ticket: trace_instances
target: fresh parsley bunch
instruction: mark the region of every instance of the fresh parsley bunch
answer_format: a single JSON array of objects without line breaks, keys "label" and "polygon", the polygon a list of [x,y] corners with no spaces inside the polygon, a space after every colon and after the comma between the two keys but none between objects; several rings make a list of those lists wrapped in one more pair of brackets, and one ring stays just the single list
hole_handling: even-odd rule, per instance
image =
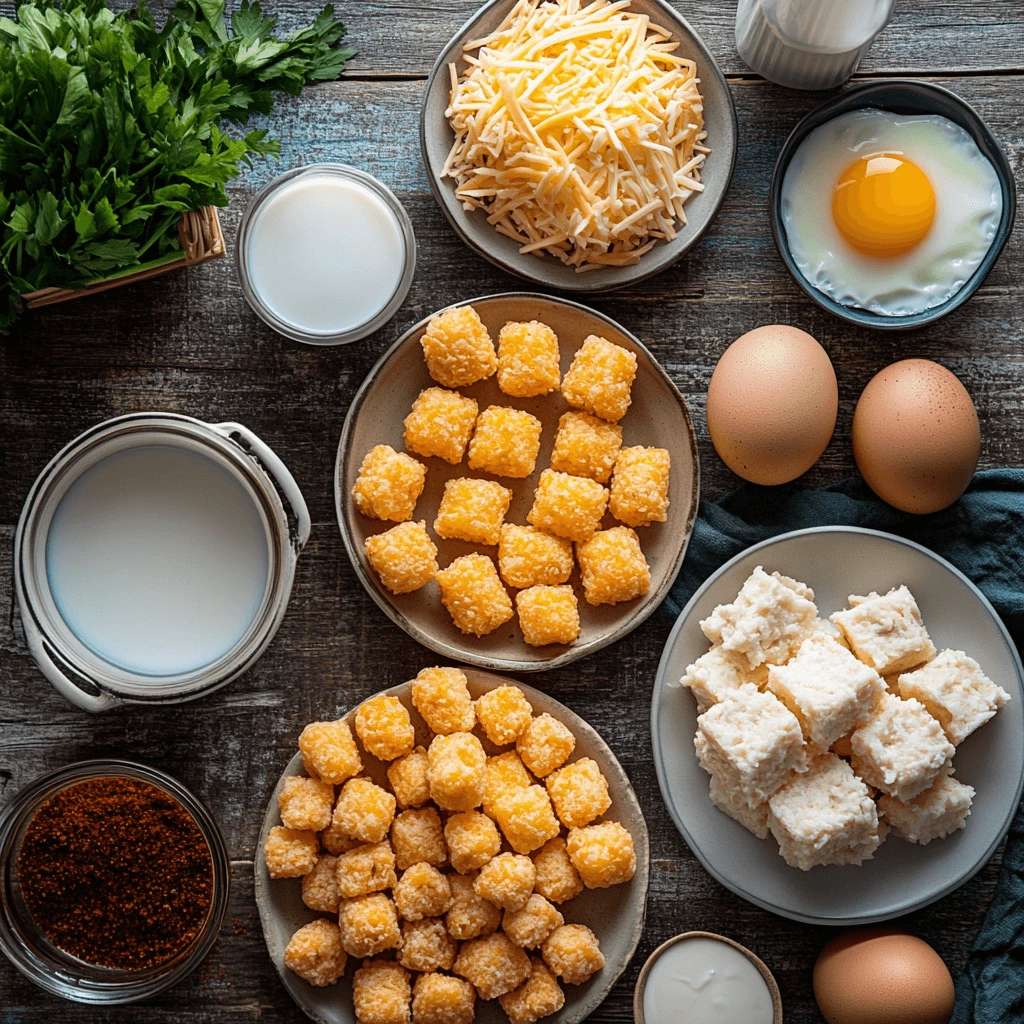
[{"label": "fresh parsley bunch", "polygon": [[103,0],[31,0],[18,8],[16,21],[0,17],[0,332],[6,332],[20,311],[19,295],[45,287],[77,287],[115,272],[155,266],[181,256],[176,227],[183,212],[227,203],[225,187],[255,155],[278,155],[279,147],[264,130],[233,134],[228,124],[243,125],[253,112],[269,113],[275,90],[296,94],[311,80],[337,78],[353,51],[334,47],[345,31],[328,5],[311,25],[282,40],[275,35],[276,18],[263,16],[258,0],[244,0],[226,25],[223,0],[179,0],[163,29],[157,27],[143,0],[132,10],[115,14]]}]

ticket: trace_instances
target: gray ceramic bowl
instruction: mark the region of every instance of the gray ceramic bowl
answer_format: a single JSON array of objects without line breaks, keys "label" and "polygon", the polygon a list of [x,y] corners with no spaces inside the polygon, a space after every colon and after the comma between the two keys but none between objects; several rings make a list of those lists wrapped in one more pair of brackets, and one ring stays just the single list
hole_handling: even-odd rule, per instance
[{"label": "gray ceramic bowl", "polygon": [[[548,713],[569,727],[577,740],[572,760],[590,756],[607,777],[612,805],[601,820],[619,820],[632,834],[637,865],[632,881],[607,889],[590,889],[559,907],[567,922],[587,924],[596,934],[605,957],[605,967],[582,986],[564,985],[565,1004],[561,1012],[544,1019],[552,1024],[577,1024],[598,1009],[632,958],[643,931],[649,875],[649,846],[647,829],[639,803],[623,769],[606,743],[586,722],[552,698],[520,682],[520,686],[537,714]],[[277,798],[286,778],[304,773],[300,754],[294,755],[271,795],[258,842],[255,867],[255,895],[268,952],[285,986],[302,1010],[318,1024],[357,1024],[352,1004],[351,981],[359,962],[351,957],[344,976],[335,986],[315,989],[283,966],[284,950],[295,929],[319,916],[302,904],[300,879],[269,879],[262,850],[269,830],[280,823]],[[382,692],[398,697],[410,712],[417,734],[417,743],[425,742],[429,731],[411,703],[411,683],[406,683]],[[474,699],[490,689],[513,680],[467,668],[470,692]],[[496,1001],[478,1002],[476,1020],[480,1024],[508,1024]],[[386,765],[362,751],[367,775],[386,786]],[[488,753],[496,751],[477,729]],[[343,717],[351,722],[354,709]]]},{"label": "gray ceramic bowl", "polygon": [[[430,318],[424,319],[401,337],[370,372],[349,408],[339,445],[335,478],[336,511],[347,552],[364,587],[386,614],[416,640],[445,657],[484,668],[524,672],[542,671],[566,664],[602,648],[631,632],[653,612],[673,583],[683,558],[696,515],[699,491],[699,466],[695,437],[685,401],[663,369],[640,342],[611,319],[568,300],[527,293],[510,293],[468,300],[477,311],[494,339],[507,321],[538,319],[551,326],[560,340],[562,373],[567,370],[575,353],[589,333],[598,334],[636,353],[639,362],[629,410],[623,419],[623,444],[665,447],[671,455],[670,505],[667,522],[637,529],[651,572],[651,589],[644,597],[617,605],[592,607],[583,600],[577,570],[570,580],[577,592],[582,632],[571,646],[530,647],[524,642],[515,618],[484,638],[463,635],[442,605],[436,582],[408,595],[392,595],[379,581],[364,553],[365,538],[395,525],[367,518],[356,511],[351,496],[363,456],[378,443],[404,451],[403,421],[421,390],[435,385],[425,367],[420,339]],[[515,492],[505,522],[524,524],[541,471],[548,466],[558,418],[568,407],[559,393],[523,401],[501,393],[493,377],[461,391],[478,400],[480,410],[491,404],[510,405],[530,411],[544,426],[535,472],[525,480],[492,477]],[[468,469],[465,459],[455,467],[437,458],[429,458],[426,485],[412,518],[425,520],[439,549],[438,561],[443,568],[460,555],[479,550],[496,558],[497,548],[436,538],[431,531],[446,481],[459,476],[488,476]],[[609,513],[603,525],[617,525]]]},{"label": "gray ceramic bowl", "polygon": [[[825,527],[789,533],[747,549],[711,576],[683,610],[667,642],[654,686],[651,715],[654,758],[662,794],[677,828],[706,869],[725,886],[756,905],[795,920],[822,925],[860,925],[886,920],[926,906],[966,882],[990,859],[1009,828],[1024,788],[1024,681],[1020,659],[1000,618],[980,591],[953,566],[921,546],[889,534],[848,527]],[[965,829],[921,847],[890,836],[862,867],[817,867],[806,873],[785,864],[772,837],[762,841],[716,808],[708,796],[709,777],[697,763],[693,742],[696,725],[695,700],[678,683],[687,666],[710,647],[698,624],[716,605],[733,600],[746,577],[757,565],[801,580],[813,589],[821,616],[845,607],[849,596],[906,584],[915,596],[936,647],[963,650],[978,661],[984,671],[1013,697],[1010,703],[958,747],[953,763],[957,779],[976,788],[976,795]]]},{"label": "gray ceramic bowl", "polygon": [[495,231],[481,211],[466,211],[456,198],[454,180],[439,177],[455,138],[445,114],[450,94],[449,63],[454,63],[463,72],[462,49],[466,42],[485,36],[498,27],[514,6],[517,0],[490,0],[462,27],[441,53],[428,79],[421,112],[421,145],[424,163],[433,193],[449,222],[467,245],[495,265],[526,280],[570,293],[594,293],[611,290],[644,280],[674,264],[701,238],[718,212],[728,189],[735,163],[738,132],[736,114],[729,88],[709,49],[688,23],[665,0],[633,0],[629,10],[647,15],[670,30],[681,42],[679,53],[696,61],[704,102],[704,120],[707,133],[706,145],[712,150],[700,172],[705,189],[686,203],[687,224],[672,242],[660,242],[633,266],[578,273],[554,258],[519,253],[517,243]]},{"label": "gray ceramic bowl", "polygon": [[[950,90],[928,82],[891,79],[853,86],[814,110],[798,123],[785,142],[776,163],[771,184],[769,206],[771,228],[779,252],[793,279],[815,303],[843,320],[866,327],[887,330],[905,330],[936,321],[962,305],[980,287],[1008,240],[1013,227],[1016,209],[1016,189],[1013,171],[1005,154],[990,130],[975,109]],[[836,117],[863,108],[878,108],[901,114],[936,114],[952,120],[966,131],[992,165],[1000,181],[1003,203],[1001,218],[991,245],[980,265],[962,287],[944,303],[917,314],[906,316],[886,316],[868,310],[841,304],[816,288],[804,277],[790,252],[781,212],[781,193],[786,172],[796,151],[811,132]]]}]

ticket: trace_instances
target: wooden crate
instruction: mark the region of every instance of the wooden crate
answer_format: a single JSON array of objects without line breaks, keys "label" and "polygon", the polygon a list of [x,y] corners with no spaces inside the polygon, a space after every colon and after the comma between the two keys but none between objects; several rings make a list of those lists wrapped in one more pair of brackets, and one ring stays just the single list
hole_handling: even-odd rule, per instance
[{"label": "wooden crate", "polygon": [[22,298],[27,308],[37,308],[82,297],[150,278],[191,265],[199,264],[226,255],[226,246],[216,208],[211,206],[184,214],[179,224],[178,235],[183,251],[179,258],[158,266],[134,272],[125,272],[89,283],[84,288],[72,289],[51,287],[24,294]]}]

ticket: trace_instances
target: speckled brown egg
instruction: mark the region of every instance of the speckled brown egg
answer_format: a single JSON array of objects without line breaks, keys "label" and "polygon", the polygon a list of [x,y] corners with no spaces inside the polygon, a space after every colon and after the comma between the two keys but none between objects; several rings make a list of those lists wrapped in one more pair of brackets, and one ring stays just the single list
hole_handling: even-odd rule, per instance
[{"label": "speckled brown egg", "polygon": [[731,344],[717,364],[709,386],[706,411],[709,434],[719,455],[731,470],[748,481],[766,485],[784,484],[806,472],[825,451],[835,426],[838,404],[838,389],[835,373],[827,353],[810,334],[789,325],[767,325],[748,332]]},{"label": "speckled brown egg", "polygon": [[892,929],[877,928],[847,931],[828,942],[819,955],[813,974],[814,995],[827,1024],[948,1024],[954,1007],[954,986],[949,971],[936,951],[924,941],[908,933]]},{"label": "speckled brown egg", "polygon": [[852,436],[854,457],[866,482],[882,499],[901,510],[920,514],[938,511],[955,502],[968,486],[976,470],[980,452],[980,430],[977,414],[970,395],[956,376],[938,363],[922,359],[907,359],[886,367],[869,382],[858,402],[853,419]]}]

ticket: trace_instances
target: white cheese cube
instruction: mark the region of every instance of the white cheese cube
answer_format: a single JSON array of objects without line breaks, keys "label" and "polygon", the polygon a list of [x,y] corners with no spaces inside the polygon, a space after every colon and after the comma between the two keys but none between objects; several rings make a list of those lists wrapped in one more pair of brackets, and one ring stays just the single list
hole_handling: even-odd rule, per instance
[{"label": "white cheese cube", "polygon": [[916,699],[906,700],[884,693],[867,721],[852,733],[851,740],[853,770],[868,784],[903,801],[909,801],[928,788],[939,774],[950,766],[955,749],[945,736],[939,724]]},{"label": "white cheese cube", "polygon": [[939,722],[949,740],[958,746],[965,738],[995,715],[997,710],[1011,699],[1010,695],[985,675],[978,663],[961,651],[945,650],[920,669],[900,675],[898,682],[900,695],[904,698],[917,698]]},{"label": "white cheese cube", "polygon": [[695,745],[700,765],[711,774],[720,776],[723,784],[740,793],[750,809],[760,805],[782,784],[789,772],[807,770],[800,722],[775,696],[754,690],[740,690],[728,699],[716,704],[698,718]]},{"label": "white cheese cube", "polygon": [[721,777],[712,774],[710,782],[710,796],[712,801],[718,808],[738,822],[760,839],[768,838],[768,802],[759,804],[753,808],[749,807],[741,792],[730,788]]},{"label": "white cheese cube", "polygon": [[769,800],[769,827],[780,846],[780,852],[788,864],[805,871],[817,865],[859,864],[870,858],[882,841],[876,807],[867,788],[846,762],[830,752],[814,756],[806,773],[793,775]]},{"label": "white cheese cube", "polygon": [[865,597],[849,596],[850,608],[833,614],[830,619],[842,630],[854,654],[881,675],[886,676],[905,671],[934,657],[936,650],[923,623],[919,608],[912,594],[906,586],[900,586],[881,596],[873,592]]},{"label": "white cheese cube", "polygon": [[760,688],[767,680],[767,669],[762,667],[752,671],[745,656],[716,645],[689,666],[680,681],[682,686],[691,690],[697,702],[699,714],[744,687]]},{"label": "white cheese cube", "polygon": [[909,842],[925,845],[934,839],[945,837],[965,826],[975,792],[974,788],[961,783],[947,774],[941,774],[930,787],[909,802],[904,802],[892,796],[882,795],[878,802],[879,810],[895,834]]},{"label": "white cheese cube", "polygon": [[805,736],[824,750],[866,720],[883,688],[881,679],[876,672],[826,634],[817,632],[803,642],[794,658],[783,666],[770,666],[767,686],[799,719]]},{"label": "white cheese cube", "polygon": [[803,584],[775,572],[769,576],[759,565],[745,582],[734,602],[716,607],[710,616],[699,624],[711,642],[746,656],[752,670],[763,664],[785,664],[812,630],[817,614],[812,591]]}]

